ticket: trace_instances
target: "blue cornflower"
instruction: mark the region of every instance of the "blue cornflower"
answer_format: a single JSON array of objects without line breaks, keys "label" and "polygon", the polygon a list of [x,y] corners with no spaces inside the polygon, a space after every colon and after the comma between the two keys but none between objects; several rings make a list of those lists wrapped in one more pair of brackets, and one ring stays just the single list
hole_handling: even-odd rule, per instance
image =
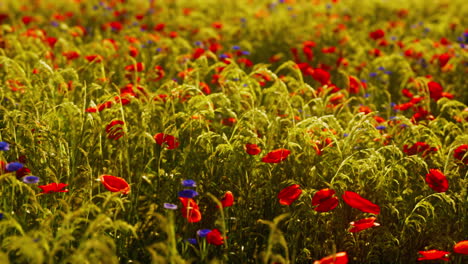
[{"label": "blue cornflower", "polygon": [[194,190],[190,189],[186,189],[184,190],[183,190],[178,193],[179,197],[188,198],[193,198],[199,194]]},{"label": "blue cornflower", "polygon": [[392,74],[392,71],[384,71],[384,73],[389,75]]},{"label": "blue cornflower", "polygon": [[197,231],[197,235],[200,237],[206,237],[209,232],[211,232],[211,230],[209,229],[201,229]]},{"label": "blue cornflower", "polygon": [[242,55],[250,55],[250,52],[248,51],[242,51],[242,53],[241,51]]},{"label": "blue cornflower", "polygon": [[223,54],[219,55],[220,60],[221,59],[225,59],[230,57],[226,54]]},{"label": "blue cornflower", "polygon": [[23,164],[18,162],[11,162],[6,165],[6,170],[10,172],[16,171],[22,168],[23,168]]},{"label": "blue cornflower", "polygon": [[204,44],[200,41],[195,41],[194,45],[195,44],[197,46],[201,46]]},{"label": "blue cornflower", "polygon": [[9,144],[6,142],[0,142],[0,149],[1,151],[5,151],[9,150]]},{"label": "blue cornflower", "polygon": [[193,238],[188,238],[186,241],[191,244],[193,245],[197,245],[198,241],[197,243],[197,239]]},{"label": "blue cornflower", "polygon": [[366,98],[370,97],[370,94],[369,93],[365,93],[364,96],[364,98]]},{"label": "blue cornflower", "polygon": [[164,208],[167,209],[172,210],[176,210],[178,208],[177,205],[169,203],[164,203]]},{"label": "blue cornflower", "polygon": [[187,179],[182,181],[182,185],[185,187],[196,187],[196,182],[194,180],[190,179]]},{"label": "blue cornflower", "polygon": [[406,124],[401,124],[400,126],[401,128],[405,128],[409,126]]},{"label": "blue cornflower", "polygon": [[379,69],[377,70],[381,70],[381,71],[385,70],[385,67],[381,66],[377,68]]},{"label": "blue cornflower", "polygon": [[22,180],[24,183],[31,184],[35,184],[39,182],[40,178],[36,176],[32,176],[32,175],[30,176],[26,176],[22,178]]},{"label": "blue cornflower", "polygon": [[386,126],[380,125],[379,125],[375,127],[377,130],[385,130],[386,128]]},{"label": "blue cornflower", "polygon": [[241,49],[240,46],[236,45],[232,46],[232,49],[235,50],[240,50]]},{"label": "blue cornflower", "polygon": [[1,221],[4,217],[4,214],[2,213],[0,213],[0,219]]},{"label": "blue cornflower", "polygon": [[348,133],[344,133],[343,136],[344,137],[348,137],[350,135]]},{"label": "blue cornflower", "polygon": [[56,21],[51,21],[51,23],[50,24],[54,27],[58,27],[59,25],[60,24]]},{"label": "blue cornflower", "polygon": [[377,73],[373,72],[372,72],[368,75],[371,77],[376,77],[377,75]]}]

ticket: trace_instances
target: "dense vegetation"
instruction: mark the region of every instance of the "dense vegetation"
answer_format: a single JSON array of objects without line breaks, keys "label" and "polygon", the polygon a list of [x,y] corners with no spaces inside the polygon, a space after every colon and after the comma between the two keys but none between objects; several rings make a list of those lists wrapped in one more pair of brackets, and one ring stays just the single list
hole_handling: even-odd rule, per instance
[{"label": "dense vegetation", "polygon": [[465,264],[468,260],[468,177],[468,7],[462,0],[439,1],[301,0],[104,0],[100,1],[68,0],[0,1],[0,263],[308,263],[331,256],[316,263],[409,263],[431,259]]}]

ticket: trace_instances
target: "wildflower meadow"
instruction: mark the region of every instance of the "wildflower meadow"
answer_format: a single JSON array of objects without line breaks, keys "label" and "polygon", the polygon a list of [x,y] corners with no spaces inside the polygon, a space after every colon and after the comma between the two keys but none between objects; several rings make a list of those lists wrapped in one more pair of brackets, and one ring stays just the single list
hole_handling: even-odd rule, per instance
[{"label": "wildflower meadow", "polygon": [[468,6],[464,0],[71,0],[0,0],[0,264],[222,263],[312,263],[317,264],[376,263],[468,263]]}]

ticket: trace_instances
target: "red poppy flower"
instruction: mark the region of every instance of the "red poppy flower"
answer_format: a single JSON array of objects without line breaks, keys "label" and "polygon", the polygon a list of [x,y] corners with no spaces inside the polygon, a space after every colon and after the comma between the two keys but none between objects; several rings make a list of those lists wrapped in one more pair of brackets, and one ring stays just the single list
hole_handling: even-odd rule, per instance
[{"label": "red poppy flower", "polygon": [[337,206],[339,202],[338,198],[335,196],[335,191],[327,188],[325,189],[319,190],[319,191],[315,193],[312,199],[312,205],[314,206],[318,205],[318,207],[314,208],[315,211],[320,212],[327,212],[332,210],[337,207]]},{"label": "red poppy flower", "polygon": [[466,165],[468,165],[468,144],[464,144],[462,145],[461,145],[454,150],[454,157],[459,160],[463,162]]},{"label": "red poppy flower", "polygon": [[423,255],[423,257],[420,257],[419,256],[418,261],[425,260],[440,260],[449,261],[449,259],[447,256],[450,252],[445,251],[441,251],[433,249],[434,250],[423,251],[419,251],[419,254]]},{"label": "red poppy flower", "polygon": [[224,239],[221,234],[219,230],[217,229],[213,229],[207,234],[206,239],[207,243],[219,246],[223,244],[224,244]]},{"label": "red poppy flower", "polygon": [[117,140],[123,136],[124,136],[125,133],[123,128],[124,124],[124,121],[120,120],[113,120],[106,126],[105,130],[109,139]]},{"label": "red poppy flower", "polygon": [[375,40],[382,38],[385,36],[385,32],[381,29],[376,29],[378,30],[369,33],[369,37]]},{"label": "red poppy flower", "polygon": [[62,55],[68,59],[66,60],[72,60],[76,59],[80,57],[79,53],[75,51],[70,51],[66,52],[63,52]]},{"label": "red poppy flower", "polygon": [[140,72],[144,70],[144,65],[140,62],[135,63],[137,64],[133,64],[125,66],[125,70],[131,72]]},{"label": "red poppy flower", "polygon": [[347,264],[348,262],[348,257],[346,252],[338,252],[338,253],[325,257],[320,260],[315,261],[313,264]]},{"label": "red poppy flower", "polygon": [[179,145],[178,139],[175,137],[171,135],[161,133],[157,133],[159,134],[154,135],[154,140],[155,138],[156,143],[162,146],[163,144],[167,145],[166,149],[174,149],[178,147]]},{"label": "red poppy flower", "polygon": [[147,77],[148,80],[151,81],[155,82],[160,80],[165,77],[165,72],[162,66],[158,65],[154,67],[152,71],[148,72]]},{"label": "red poppy flower", "polygon": [[261,151],[261,150],[258,146],[257,144],[252,144],[248,143],[245,145],[246,151],[249,155],[258,155]]},{"label": "red poppy flower", "polygon": [[225,118],[221,120],[221,124],[222,124],[226,126],[232,126],[237,122],[236,118],[232,117],[228,117],[230,118]]},{"label": "red poppy flower", "polygon": [[437,192],[445,192],[448,190],[449,186],[448,181],[446,177],[440,170],[436,169],[430,169],[428,174],[426,174],[426,182],[429,186],[432,189]]},{"label": "red poppy flower", "polygon": [[130,187],[128,183],[122,178],[110,175],[101,175],[99,178],[101,182],[107,190],[111,191],[112,192],[120,192],[123,194],[128,194],[130,191]]},{"label": "red poppy flower", "polygon": [[57,43],[58,39],[53,37],[47,37],[45,40],[46,43],[52,48],[54,48],[55,44]]},{"label": "red poppy flower", "polygon": [[181,207],[182,212],[182,216],[187,219],[189,223],[195,223],[201,221],[202,217],[199,208],[198,204],[191,198],[179,197],[179,199],[183,205],[182,209]]},{"label": "red poppy flower", "polygon": [[311,73],[312,77],[317,81],[321,83],[322,85],[329,84],[331,76],[330,73],[320,68],[315,68]]},{"label": "red poppy flower", "polygon": [[231,191],[227,191],[224,196],[221,200],[221,203],[223,208],[227,207],[231,207],[233,205],[234,201],[234,197]]},{"label": "red poppy flower", "polygon": [[433,81],[429,81],[427,85],[428,85],[430,96],[430,97],[436,101],[437,101],[442,97],[443,87],[438,83]]},{"label": "red poppy flower", "polygon": [[438,56],[438,61],[440,68],[442,68],[447,64],[451,57],[451,55],[447,53],[445,53]]},{"label": "red poppy flower", "polygon": [[135,57],[137,56],[139,52],[137,48],[133,46],[129,46],[129,54],[131,57]]},{"label": "red poppy flower", "polygon": [[463,240],[465,241],[461,241],[456,244],[453,249],[455,253],[457,253],[461,254],[468,255],[468,240]]},{"label": "red poppy flower", "polygon": [[370,217],[368,218],[361,219],[355,222],[351,222],[350,224],[354,227],[349,230],[351,232],[359,232],[366,229],[376,226],[380,226],[380,224],[375,222],[376,218],[374,217]]},{"label": "red poppy flower", "polygon": [[302,190],[298,187],[301,187],[297,184],[296,184],[289,186],[281,190],[278,195],[279,203],[283,205],[291,205],[294,201],[298,199],[302,192]]},{"label": "red poppy flower", "polygon": [[342,195],[342,197],[345,202],[346,203],[352,207],[361,211],[375,214],[379,214],[380,212],[380,207],[377,205],[362,197],[358,194],[354,192],[349,191],[345,191],[345,194]]},{"label": "red poppy flower", "polygon": [[347,89],[350,94],[358,94],[360,89],[361,85],[357,78],[353,77],[354,76],[350,76],[348,77],[349,81],[349,84],[348,89]]},{"label": "red poppy flower", "polygon": [[28,168],[24,167],[19,169],[14,173],[16,173],[16,177],[19,179],[31,173],[31,170]]},{"label": "red poppy flower", "polygon": [[430,147],[430,145],[424,142],[416,142],[410,147],[407,146],[409,145],[404,145],[403,148],[403,152],[407,154],[408,155],[415,155],[419,153],[422,153],[422,157],[424,157],[432,152],[436,152],[438,149],[434,147]]},{"label": "red poppy flower", "polygon": [[316,43],[315,43],[311,41],[306,41],[304,42],[303,43],[303,49],[302,47],[303,52],[305,55],[308,61],[310,61],[312,60],[314,56],[312,48],[316,46]]},{"label": "red poppy flower", "polygon": [[0,174],[2,174],[6,172],[6,162],[1,160],[0,161]]},{"label": "red poppy flower", "polygon": [[101,62],[103,59],[101,55],[93,54],[94,55],[89,55],[85,56],[85,59],[89,62],[93,62],[93,61],[97,63]]},{"label": "red poppy flower", "polygon": [[286,149],[284,149],[280,148],[282,149],[277,149],[270,152],[264,157],[262,158],[262,162],[269,163],[278,163],[286,159],[290,153],[290,151]]},{"label": "red poppy flower", "polygon": [[42,189],[42,192],[40,193],[44,193],[61,192],[67,192],[70,190],[66,189],[62,189],[67,186],[68,186],[68,184],[62,183],[49,183],[51,184],[37,186]]}]

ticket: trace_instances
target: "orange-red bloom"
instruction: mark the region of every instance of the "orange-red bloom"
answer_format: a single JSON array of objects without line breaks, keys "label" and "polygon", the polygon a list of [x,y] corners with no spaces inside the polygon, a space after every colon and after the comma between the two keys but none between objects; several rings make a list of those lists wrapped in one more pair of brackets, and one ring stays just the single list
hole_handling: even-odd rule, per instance
[{"label": "orange-red bloom", "polygon": [[233,205],[234,201],[234,197],[231,191],[227,191],[224,196],[221,200],[221,203],[223,208],[227,207],[231,207]]},{"label": "orange-red bloom", "polygon": [[463,162],[466,165],[468,165],[468,144],[463,144],[461,145],[455,149],[454,153],[454,157],[459,160]]},{"label": "orange-red bloom", "polygon": [[132,64],[125,66],[125,70],[131,72],[140,72],[144,70],[144,65],[140,62],[135,63],[137,64]]},{"label": "orange-red bloom", "polygon": [[463,240],[465,241],[461,241],[456,244],[453,249],[455,253],[457,253],[461,254],[468,255],[468,240]]},{"label": "orange-red bloom", "polygon": [[380,207],[377,205],[362,197],[358,194],[354,192],[349,191],[345,191],[345,194],[342,195],[343,200],[349,205],[352,207],[361,211],[375,214],[379,214],[380,212]]},{"label": "orange-red bloom", "polygon": [[378,30],[369,33],[369,37],[375,40],[382,38],[385,36],[385,32],[381,29],[376,29]]},{"label": "orange-red bloom", "polygon": [[371,217],[367,218],[361,219],[355,222],[352,222],[350,223],[353,227],[348,231],[353,232],[359,232],[366,229],[376,226],[380,226],[380,224],[375,222],[376,218],[374,217]]},{"label": "orange-red bloom", "polygon": [[99,178],[101,182],[107,190],[111,191],[112,192],[120,192],[123,194],[128,194],[130,191],[130,187],[128,183],[122,178],[110,175],[101,175]]},{"label": "orange-red bloom", "polygon": [[106,126],[105,130],[109,139],[117,140],[123,136],[125,134],[123,126],[124,126],[124,121],[120,120],[113,120]]},{"label": "orange-red bloom", "polygon": [[160,145],[166,144],[167,145],[167,149],[174,149],[178,147],[179,145],[178,139],[175,137],[171,135],[160,133],[157,134],[153,136],[157,144]]},{"label": "orange-red bloom", "polygon": [[403,147],[403,152],[407,154],[408,155],[415,155],[419,153],[422,153],[422,157],[424,157],[432,152],[436,152],[438,150],[436,147],[432,147],[428,144],[424,142],[415,142],[411,147],[407,147],[409,146],[405,144]]},{"label": "orange-red bloom", "polygon": [[426,179],[425,179],[430,188],[437,192],[445,192],[448,190],[449,186],[448,181],[446,177],[440,170],[436,169],[430,169],[428,174],[426,174]]},{"label": "orange-red bloom", "polygon": [[298,187],[301,187],[297,184],[296,184],[289,186],[281,190],[278,195],[279,203],[283,205],[291,205],[294,201],[298,199],[302,192],[302,190]]},{"label": "orange-red bloom", "polygon": [[419,254],[423,255],[423,257],[419,257],[418,260],[418,261],[425,260],[440,260],[449,261],[449,258],[446,256],[451,252],[437,250],[433,249],[434,250],[423,251],[419,251]]},{"label": "orange-red bloom", "polygon": [[51,184],[37,186],[42,189],[42,192],[40,193],[44,193],[61,192],[67,192],[70,190],[66,189],[62,189],[65,188],[67,185],[68,187],[68,184],[62,183],[49,183]]},{"label": "orange-red bloom", "polygon": [[224,244],[224,239],[221,234],[219,230],[217,229],[213,229],[207,234],[206,239],[207,243],[219,246],[223,244]]},{"label": "orange-red bloom", "polygon": [[314,206],[318,205],[314,210],[318,212],[327,212],[333,210],[338,205],[339,201],[337,197],[333,195],[335,195],[335,191],[327,188],[325,189],[319,190],[319,191],[315,193],[312,199],[312,205]]},{"label": "orange-red bloom", "polygon": [[320,260],[315,261],[313,264],[347,264],[348,262],[348,257],[346,252],[338,252],[338,253],[325,257]]},{"label": "orange-red bloom", "polygon": [[252,144],[248,143],[245,145],[246,151],[249,155],[258,155],[261,151],[261,150],[258,146],[257,144]]},{"label": "orange-red bloom", "polygon": [[290,153],[290,150],[284,149],[280,148],[282,149],[277,149],[270,152],[264,157],[262,158],[262,162],[269,163],[278,163],[286,159]]},{"label": "orange-red bloom", "polygon": [[179,197],[179,199],[183,205],[182,209],[182,213],[183,217],[187,219],[189,223],[195,223],[201,221],[202,217],[199,208],[198,204],[191,198]]}]

